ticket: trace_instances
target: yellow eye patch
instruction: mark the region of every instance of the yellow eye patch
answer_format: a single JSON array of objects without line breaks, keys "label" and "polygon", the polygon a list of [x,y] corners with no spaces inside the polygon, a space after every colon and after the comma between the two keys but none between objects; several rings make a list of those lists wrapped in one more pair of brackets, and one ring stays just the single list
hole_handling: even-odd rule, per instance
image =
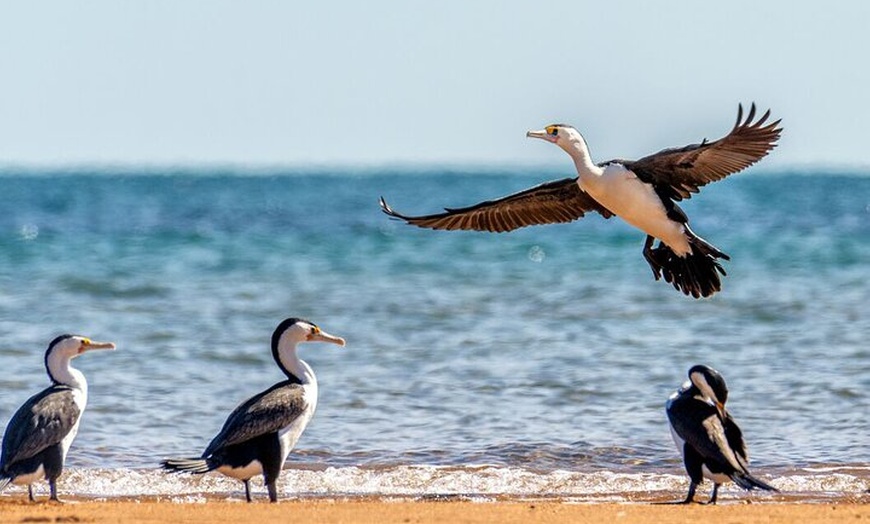
[{"label": "yellow eye patch", "polygon": [[557,135],[558,131],[558,127],[556,126],[549,126],[545,128],[546,132],[551,135]]}]

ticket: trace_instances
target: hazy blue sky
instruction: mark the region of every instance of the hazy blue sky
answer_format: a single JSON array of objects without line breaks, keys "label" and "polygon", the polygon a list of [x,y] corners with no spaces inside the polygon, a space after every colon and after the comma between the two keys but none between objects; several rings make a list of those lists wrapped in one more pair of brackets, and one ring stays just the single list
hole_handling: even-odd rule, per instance
[{"label": "hazy blue sky", "polygon": [[596,160],[638,157],[659,149],[718,137],[731,129],[738,102],[756,101],[784,119],[785,133],[780,146],[765,164],[774,167],[807,163],[870,166],[870,2],[863,0],[831,2],[771,1],[681,2],[493,1],[138,1],[76,1],[0,3],[0,164],[138,163],[345,164],[425,163],[456,164],[564,163],[563,152],[524,137],[526,130],[554,122],[572,123],[586,136]]}]

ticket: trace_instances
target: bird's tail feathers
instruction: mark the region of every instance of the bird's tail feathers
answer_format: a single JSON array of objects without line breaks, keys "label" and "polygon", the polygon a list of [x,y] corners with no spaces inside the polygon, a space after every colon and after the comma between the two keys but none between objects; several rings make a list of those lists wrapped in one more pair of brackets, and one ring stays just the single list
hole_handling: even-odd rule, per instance
[{"label": "bird's tail feathers", "polygon": [[750,490],[757,488],[769,491],[778,492],[779,490],[772,486],[748,473],[737,473],[732,478],[733,481],[743,489]]},{"label": "bird's tail feathers", "polygon": [[203,474],[215,469],[215,466],[209,464],[209,463],[206,459],[198,458],[180,458],[178,459],[170,459],[164,460],[160,463],[162,469],[173,472],[185,472],[197,474]]},{"label": "bird's tail feathers", "polygon": [[721,282],[720,275],[725,276],[726,272],[716,259],[720,258],[728,260],[726,255],[699,237],[691,235],[692,252],[684,256],[679,256],[668,246],[660,242],[658,246],[644,253],[648,262],[653,271],[656,280],[662,278],[684,294],[695,298],[708,297],[721,290]]},{"label": "bird's tail feathers", "polygon": [[10,477],[5,474],[0,474],[0,492],[2,492],[5,488],[11,481],[11,477]]}]

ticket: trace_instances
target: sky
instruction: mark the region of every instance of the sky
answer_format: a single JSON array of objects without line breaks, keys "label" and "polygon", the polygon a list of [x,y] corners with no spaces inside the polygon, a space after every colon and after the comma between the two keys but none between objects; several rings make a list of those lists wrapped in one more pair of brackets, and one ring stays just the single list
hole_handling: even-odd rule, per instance
[{"label": "sky", "polygon": [[525,138],[525,131],[558,122],[576,126],[587,139],[594,159],[637,158],[664,148],[718,138],[731,130],[739,102],[771,108],[786,128],[779,146],[763,164],[768,167],[825,166],[870,167],[870,65],[870,2],[863,0],[828,2],[792,0],[666,1],[357,1],[83,0],[0,2],[0,165],[179,165],[228,164],[252,166],[513,165],[557,164],[566,160],[551,145]]}]

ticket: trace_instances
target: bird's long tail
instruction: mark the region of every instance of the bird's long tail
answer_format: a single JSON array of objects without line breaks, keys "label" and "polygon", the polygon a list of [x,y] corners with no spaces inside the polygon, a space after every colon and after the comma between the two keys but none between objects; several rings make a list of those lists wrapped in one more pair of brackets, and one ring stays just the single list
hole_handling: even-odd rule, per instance
[{"label": "bird's long tail", "polygon": [[215,469],[215,466],[209,464],[209,463],[206,459],[198,458],[182,458],[178,459],[168,459],[161,462],[161,468],[173,472],[185,472],[197,474],[203,474]]},{"label": "bird's long tail", "polygon": [[774,487],[755,477],[748,473],[737,473],[731,478],[735,483],[744,489],[751,490],[756,488],[775,492],[780,491]]},{"label": "bird's long tail", "polygon": [[5,488],[11,481],[11,477],[8,476],[4,474],[0,474],[0,492],[2,492]]},{"label": "bird's long tail", "polygon": [[689,295],[695,298],[708,297],[721,290],[721,282],[720,275],[725,276],[726,272],[719,263],[718,259],[730,260],[730,257],[702,238],[694,234],[686,225],[686,231],[692,251],[687,256],[679,256],[668,246],[660,242],[658,246],[652,249],[646,248],[644,253],[657,281],[662,278],[684,294]]}]

